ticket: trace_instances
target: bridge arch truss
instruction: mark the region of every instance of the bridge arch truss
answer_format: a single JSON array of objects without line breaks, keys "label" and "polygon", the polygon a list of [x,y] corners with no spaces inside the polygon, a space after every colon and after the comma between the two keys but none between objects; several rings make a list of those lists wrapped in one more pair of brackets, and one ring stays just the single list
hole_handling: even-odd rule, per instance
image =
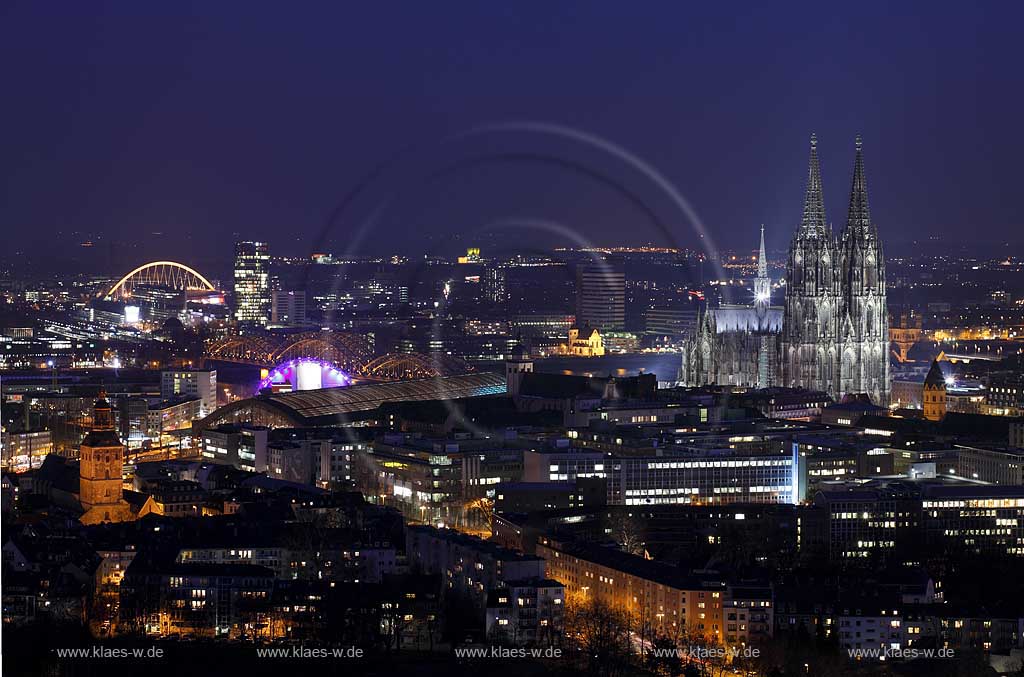
[{"label": "bridge arch truss", "polygon": [[408,353],[388,353],[370,361],[362,366],[358,374],[366,377],[384,380],[402,380],[448,376],[472,372],[473,368],[463,360],[452,356],[436,354]]},{"label": "bridge arch truss", "polygon": [[131,271],[115,283],[105,295],[107,299],[130,298],[136,286],[155,286],[164,287],[180,290],[199,290],[214,291],[214,286],[201,273],[186,265],[172,261],[155,261],[139,266]]}]

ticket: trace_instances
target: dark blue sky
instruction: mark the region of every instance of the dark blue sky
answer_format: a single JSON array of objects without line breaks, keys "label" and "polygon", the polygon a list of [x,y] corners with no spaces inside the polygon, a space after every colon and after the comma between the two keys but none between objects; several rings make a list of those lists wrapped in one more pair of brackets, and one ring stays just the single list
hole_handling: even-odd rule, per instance
[{"label": "dark blue sky", "polygon": [[1024,4],[971,3],[387,2],[276,3],[8,2],[0,5],[0,223],[7,252],[75,244],[85,237],[132,247],[132,261],[162,254],[192,260],[228,257],[235,237],[269,239],[277,253],[305,254],[315,248],[334,208],[383,163],[330,228],[330,248],[345,248],[369,213],[386,203],[360,248],[373,251],[448,249],[486,238],[471,234],[499,221],[518,243],[545,244],[554,240],[541,230],[506,223],[544,219],[596,244],[696,243],[690,225],[650,177],[598,148],[544,134],[499,132],[450,138],[482,124],[532,121],[561,125],[603,138],[653,166],[689,200],[721,246],[754,246],[759,222],[768,225],[769,247],[783,248],[799,218],[809,133],[819,134],[829,218],[838,226],[844,221],[856,133],[863,133],[874,220],[892,245],[921,236],[1020,242],[1024,103],[1020,33]]}]

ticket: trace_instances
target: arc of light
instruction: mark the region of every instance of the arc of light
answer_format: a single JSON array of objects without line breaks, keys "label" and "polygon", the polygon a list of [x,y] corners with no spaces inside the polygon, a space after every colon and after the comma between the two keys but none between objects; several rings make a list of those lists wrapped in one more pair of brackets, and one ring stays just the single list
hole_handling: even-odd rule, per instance
[{"label": "arc of light", "polygon": [[112,297],[130,278],[144,270],[162,266],[167,266],[183,270],[191,274],[200,280],[208,291],[213,291],[215,288],[202,274],[188,266],[183,264],[171,261],[156,261],[145,264],[139,266],[120,279],[110,290],[106,295],[107,298]]}]

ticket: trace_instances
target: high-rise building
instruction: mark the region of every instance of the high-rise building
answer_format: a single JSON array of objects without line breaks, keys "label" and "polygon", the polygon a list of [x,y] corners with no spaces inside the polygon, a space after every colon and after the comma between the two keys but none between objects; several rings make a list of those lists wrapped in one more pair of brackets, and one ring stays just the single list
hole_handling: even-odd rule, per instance
[{"label": "high-rise building", "polygon": [[611,262],[597,262],[578,265],[576,272],[576,282],[577,308],[576,325],[580,327],[589,326],[602,332],[623,330],[625,325],[625,275],[622,266]]},{"label": "high-rise building", "polygon": [[698,310],[694,307],[689,307],[679,304],[671,306],[657,306],[646,309],[644,313],[645,333],[660,338],[675,340],[686,337],[694,331],[698,318]]},{"label": "high-rise building", "polygon": [[483,281],[484,285],[483,290],[486,301],[496,304],[505,304],[508,299],[506,280],[506,269],[496,264],[492,264],[485,269],[483,275]]},{"label": "high-rise building", "polygon": [[272,294],[271,313],[271,325],[279,327],[291,327],[306,325],[306,291],[296,291],[274,290]]},{"label": "high-rise building", "polygon": [[251,241],[237,242],[235,248],[234,284],[235,302],[235,317],[238,322],[265,327],[270,319],[271,304],[269,284],[269,256],[267,243]]},{"label": "high-rise building", "polygon": [[213,412],[217,407],[217,370],[168,370],[161,373],[161,398],[166,401],[180,399],[184,397],[197,397],[200,401],[200,415],[205,416]]}]

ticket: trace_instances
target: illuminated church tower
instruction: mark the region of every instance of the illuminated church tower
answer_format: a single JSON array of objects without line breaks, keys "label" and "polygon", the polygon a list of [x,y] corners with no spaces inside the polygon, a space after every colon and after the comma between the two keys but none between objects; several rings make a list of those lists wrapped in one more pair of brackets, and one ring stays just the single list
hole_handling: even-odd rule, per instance
[{"label": "illuminated church tower", "polygon": [[80,447],[79,484],[79,500],[85,512],[80,519],[85,524],[126,521],[132,518],[128,503],[122,499],[122,470],[124,462],[124,448],[115,430],[113,413],[105,392],[101,391],[95,404],[93,428],[85,437]]},{"label": "illuminated church tower", "polygon": [[888,404],[890,395],[889,374],[889,338],[886,293],[885,264],[877,228],[871,221],[861,140],[859,136],[856,141],[856,153],[847,224],[839,238],[843,298],[842,333],[843,350],[840,365],[840,388],[843,393],[867,393],[873,402],[883,406]]},{"label": "illuminated church tower", "polygon": [[826,220],[816,137],[812,134],[807,184],[801,222],[791,243],[787,265],[782,342],[782,386],[801,387],[825,392],[837,399],[841,394],[838,364],[841,337],[839,319],[842,300],[837,243]]},{"label": "illuminated church tower", "polygon": [[925,419],[933,421],[941,421],[947,413],[947,391],[945,378],[937,357],[933,362],[927,375],[923,387],[923,414]]}]

